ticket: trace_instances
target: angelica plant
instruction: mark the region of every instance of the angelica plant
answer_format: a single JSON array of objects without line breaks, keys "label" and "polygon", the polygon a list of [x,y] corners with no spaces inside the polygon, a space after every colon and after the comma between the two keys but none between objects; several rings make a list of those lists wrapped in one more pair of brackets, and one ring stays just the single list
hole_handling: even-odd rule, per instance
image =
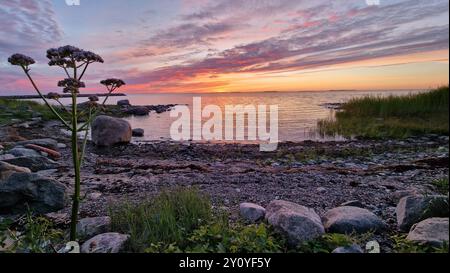
[{"label": "angelica plant", "polygon": [[[96,96],[90,96],[87,109],[78,109],[77,98],[80,92],[80,88],[85,88],[85,84],[82,80],[89,66],[95,63],[104,63],[103,58],[92,52],[83,50],[70,45],[47,50],[48,65],[61,68],[64,72],[66,78],[58,82],[57,86],[62,88],[62,92],[66,94],[70,94],[71,100],[71,105],[69,109],[60,101],[61,95],[52,91],[45,96],[40,90],[31,76],[30,71],[30,65],[35,64],[35,60],[30,57],[20,54],[14,54],[7,60],[10,64],[21,67],[35,90],[43,101],[60,122],[62,122],[63,126],[71,132],[71,146],[74,172],[75,176],[74,181],[74,193],[72,197],[72,208],[70,230],[70,240],[75,242],[77,232],[76,227],[78,219],[78,214],[80,202],[81,174],[81,167],[85,153],[89,129],[90,125],[93,120],[103,108],[112,92],[125,85],[125,82],[119,79],[113,79],[102,80],[101,84],[106,86],[108,92],[101,104],[98,104],[99,98]],[[77,135],[84,132],[84,137],[80,140]],[[59,107],[56,107],[49,101],[54,100]],[[83,124],[79,120],[87,120]]]}]

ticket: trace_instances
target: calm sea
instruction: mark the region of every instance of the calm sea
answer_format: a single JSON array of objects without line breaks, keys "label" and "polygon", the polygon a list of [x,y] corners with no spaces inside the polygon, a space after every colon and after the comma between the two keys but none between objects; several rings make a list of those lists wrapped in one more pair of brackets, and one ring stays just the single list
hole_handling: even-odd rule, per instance
[{"label": "calm sea", "polygon": [[[125,99],[129,99],[132,105],[145,105],[176,104],[187,105],[192,109],[193,97],[201,97],[203,106],[212,104],[220,107],[225,114],[224,105],[278,105],[279,111],[279,141],[293,141],[314,140],[318,141],[327,140],[343,140],[338,136],[325,138],[316,133],[317,123],[320,119],[332,118],[335,111],[323,106],[323,104],[330,103],[342,103],[347,101],[352,98],[371,96],[407,95],[412,93],[416,93],[421,91],[330,91],[316,92],[288,92],[280,93],[275,92],[253,93],[219,93],[197,94],[135,94],[124,97],[114,97],[109,100],[109,104],[115,104],[118,100]],[[148,117],[139,117],[135,116],[126,118],[131,124],[133,128],[143,128],[145,131],[145,137],[138,140],[150,141],[170,139],[170,127],[172,123],[177,118],[171,118],[168,112],[160,114],[151,113]]]}]

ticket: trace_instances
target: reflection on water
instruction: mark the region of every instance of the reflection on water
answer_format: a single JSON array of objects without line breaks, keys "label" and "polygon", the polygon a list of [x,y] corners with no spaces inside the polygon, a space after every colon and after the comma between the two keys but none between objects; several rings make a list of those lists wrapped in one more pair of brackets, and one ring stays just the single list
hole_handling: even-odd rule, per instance
[{"label": "reflection on water", "polygon": [[[279,141],[293,141],[314,140],[318,141],[329,140],[342,140],[340,136],[323,138],[316,131],[318,120],[333,117],[335,111],[320,105],[327,103],[340,103],[345,102],[352,98],[373,95],[381,96],[396,95],[407,95],[411,93],[415,93],[420,91],[385,91],[381,92],[367,91],[331,91],[327,92],[298,92],[278,93],[274,92],[254,93],[222,93],[200,94],[149,94],[127,95],[132,105],[184,104],[189,106],[192,114],[192,107],[193,97],[201,96],[202,102],[202,107],[209,104],[217,105],[224,111],[226,105],[278,105],[279,111]],[[135,116],[126,118],[131,124],[133,128],[143,128],[145,131],[145,137],[138,140],[163,140],[170,139],[170,125],[177,118],[170,118],[169,112],[159,114],[151,113],[150,116],[142,117]],[[126,97],[112,97],[108,102],[113,104]],[[63,103],[69,103],[68,99]]]}]

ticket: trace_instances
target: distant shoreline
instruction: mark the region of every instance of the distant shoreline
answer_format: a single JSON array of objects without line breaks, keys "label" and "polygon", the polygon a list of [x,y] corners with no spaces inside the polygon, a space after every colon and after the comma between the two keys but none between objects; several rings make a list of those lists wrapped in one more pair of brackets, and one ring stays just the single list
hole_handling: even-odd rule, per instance
[{"label": "distant shoreline", "polygon": [[[38,95],[12,95],[10,96],[0,96],[0,99],[14,99],[18,100],[23,99],[38,99],[42,98]],[[95,94],[80,94],[76,96],[79,97],[88,97],[93,96],[104,97],[108,95],[107,93],[97,93]],[[108,96],[115,97],[124,96],[128,96],[126,94],[122,93],[113,93]],[[69,98],[72,96],[69,94],[61,94],[60,97],[63,98]]]}]

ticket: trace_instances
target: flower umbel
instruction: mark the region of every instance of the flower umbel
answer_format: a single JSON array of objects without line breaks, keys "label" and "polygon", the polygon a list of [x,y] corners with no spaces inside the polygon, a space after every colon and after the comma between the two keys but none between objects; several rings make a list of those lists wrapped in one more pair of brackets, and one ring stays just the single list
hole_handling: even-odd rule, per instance
[{"label": "flower umbel", "polygon": [[79,93],[79,88],[85,88],[85,86],[84,82],[71,78],[67,78],[58,82],[58,86],[61,87],[63,87],[63,92],[66,93]]},{"label": "flower umbel", "polygon": [[22,54],[15,54],[8,58],[8,62],[12,64],[13,65],[22,66],[24,69],[29,70],[28,66],[35,63],[35,60],[30,57],[27,56]]},{"label": "flower umbel", "polygon": [[121,86],[125,85],[125,82],[123,80],[114,78],[110,78],[110,79],[103,80],[100,82],[101,84],[106,86],[108,90],[108,91],[112,92],[116,89],[121,87]]}]

